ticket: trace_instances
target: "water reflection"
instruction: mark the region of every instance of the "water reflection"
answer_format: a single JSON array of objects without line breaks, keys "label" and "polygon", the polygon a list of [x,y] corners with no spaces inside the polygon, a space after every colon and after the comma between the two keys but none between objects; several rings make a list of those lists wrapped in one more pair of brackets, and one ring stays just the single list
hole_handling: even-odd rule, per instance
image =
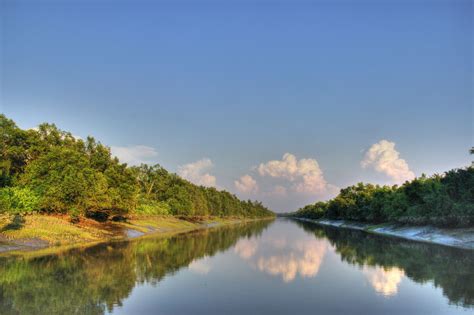
[{"label": "water reflection", "polygon": [[201,259],[192,261],[189,265],[188,267],[189,269],[190,270],[198,274],[205,275],[206,275],[211,271],[211,267],[210,262],[208,257]]},{"label": "water reflection", "polygon": [[279,254],[266,256],[264,255],[259,256],[257,260],[257,266],[260,271],[264,271],[272,275],[281,275],[284,282],[290,282],[294,280],[297,274],[304,278],[307,277],[315,277],[317,274],[320,267],[326,251],[326,245],[324,242],[313,239],[314,240],[302,241],[298,241],[295,243],[290,245],[274,247],[283,253]]},{"label": "water reflection", "polygon": [[249,259],[255,254],[258,247],[258,243],[255,239],[251,240],[247,239],[243,239],[238,241],[238,242],[234,248],[234,252],[238,254],[241,258],[246,260]]},{"label": "water reflection", "polygon": [[418,284],[431,283],[437,288],[441,288],[444,294],[452,304],[471,308],[474,304],[474,252],[453,248],[384,237],[353,230],[319,226],[308,222],[294,221],[305,230],[313,234],[317,239],[327,239],[334,248],[342,261],[362,268],[365,276],[377,292],[388,296],[396,294],[401,280],[405,276]]},{"label": "water reflection", "polygon": [[405,274],[403,270],[395,267],[385,269],[381,267],[377,267],[373,268],[364,267],[363,272],[366,277],[377,293],[387,296],[391,296],[396,295],[398,291],[398,287],[403,278]]},{"label": "water reflection", "polygon": [[316,277],[327,249],[327,242],[316,239],[312,236],[292,238],[291,235],[279,236],[268,234],[256,239],[240,239],[234,248],[234,252],[240,257],[258,270],[274,276],[279,276],[286,283],[293,281],[297,275],[303,278],[307,278]]},{"label": "water reflection", "polygon": [[75,249],[60,254],[33,258],[0,258],[0,314],[210,314],[311,314],[318,312],[325,314],[398,314],[403,313],[420,314],[451,314],[470,310],[474,303],[474,252],[405,241],[372,235],[356,231],[322,227],[312,224],[286,220],[278,220],[274,223],[264,221],[188,233],[169,238],[154,238],[100,245],[85,249]]},{"label": "water reflection", "polygon": [[259,235],[269,224],[268,220],[252,223],[197,231],[170,238],[159,238],[104,244],[85,249],[75,249],[60,254],[29,259],[12,257],[0,259],[0,314],[103,314],[106,310],[110,312],[117,306],[121,306],[123,301],[137,284],[148,284],[155,285],[165,277],[190,264],[192,269],[198,273],[205,274],[211,270],[206,266],[206,257],[212,256],[233,246],[239,238]]}]

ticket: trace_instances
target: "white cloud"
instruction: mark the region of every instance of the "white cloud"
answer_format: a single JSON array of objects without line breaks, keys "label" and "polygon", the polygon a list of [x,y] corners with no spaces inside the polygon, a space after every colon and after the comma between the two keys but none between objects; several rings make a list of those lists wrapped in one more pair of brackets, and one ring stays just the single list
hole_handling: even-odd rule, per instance
[{"label": "white cloud", "polygon": [[409,168],[407,162],[399,157],[399,153],[395,148],[395,143],[385,140],[381,140],[381,141],[372,145],[366,153],[364,158],[361,162],[362,168],[373,167],[378,172],[382,173],[390,177],[394,183],[403,183],[404,181],[413,179],[415,175]]},{"label": "white cloud", "polygon": [[111,151],[112,155],[116,156],[121,162],[126,163],[130,165],[137,165],[143,163],[148,163],[153,162],[158,155],[158,153],[155,148],[147,146],[141,145],[137,145],[135,146],[111,146]]},{"label": "white cloud", "polygon": [[213,164],[211,160],[207,158],[205,158],[192,163],[186,164],[178,167],[178,175],[185,179],[186,179],[195,184],[210,187],[216,187],[216,177],[205,171],[213,167]]},{"label": "white cloud", "polygon": [[257,169],[259,174],[262,176],[269,176],[275,178],[282,178],[292,182],[292,190],[299,193],[316,194],[325,194],[332,188],[326,181],[323,176],[323,173],[319,166],[318,162],[314,159],[302,159],[298,160],[293,154],[285,153],[283,156],[282,160],[273,160],[259,165]]},{"label": "white cloud", "polygon": [[246,194],[250,194],[257,193],[259,189],[258,185],[255,179],[254,179],[249,175],[248,174],[243,176],[238,180],[234,181],[234,184],[237,190],[242,193]]}]

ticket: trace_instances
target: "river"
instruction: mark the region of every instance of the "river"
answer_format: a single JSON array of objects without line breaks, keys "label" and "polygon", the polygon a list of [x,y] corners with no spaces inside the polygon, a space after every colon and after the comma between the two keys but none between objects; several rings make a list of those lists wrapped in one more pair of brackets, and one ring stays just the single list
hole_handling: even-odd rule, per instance
[{"label": "river", "polygon": [[474,314],[474,251],[463,250],[372,235],[359,231],[340,229],[284,219],[278,219],[200,230],[171,237],[149,237],[131,241],[115,242],[38,257],[0,257],[0,314],[365,314]]}]

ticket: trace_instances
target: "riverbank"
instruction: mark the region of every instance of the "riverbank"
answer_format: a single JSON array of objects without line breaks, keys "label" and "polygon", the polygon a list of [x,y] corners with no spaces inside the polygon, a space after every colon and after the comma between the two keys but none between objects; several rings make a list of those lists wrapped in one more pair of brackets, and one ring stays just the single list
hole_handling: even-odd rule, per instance
[{"label": "riverbank", "polygon": [[98,222],[92,219],[82,218],[76,223],[72,223],[69,216],[51,215],[29,215],[22,217],[17,217],[13,219],[9,216],[0,216],[0,253],[28,252],[43,249],[81,246],[117,240],[124,240],[151,235],[170,235],[187,231],[255,220],[243,218],[192,217],[156,216],[131,216],[127,221],[119,222]]},{"label": "riverbank", "polygon": [[359,230],[376,234],[401,238],[410,240],[466,249],[474,250],[474,227],[464,228],[438,228],[430,226],[413,226],[390,224],[383,224],[377,225],[358,222],[353,222],[341,220],[316,220],[301,218],[292,218],[294,219],[318,224],[343,228]]}]

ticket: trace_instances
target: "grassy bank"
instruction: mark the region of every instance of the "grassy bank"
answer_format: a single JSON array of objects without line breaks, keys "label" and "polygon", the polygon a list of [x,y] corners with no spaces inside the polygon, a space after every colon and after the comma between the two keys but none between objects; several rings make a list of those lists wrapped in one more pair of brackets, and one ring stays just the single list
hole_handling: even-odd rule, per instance
[{"label": "grassy bank", "polygon": [[49,247],[70,246],[132,238],[152,234],[168,234],[218,225],[247,221],[249,219],[233,218],[156,216],[152,215],[144,216],[131,216],[127,221],[119,222],[108,221],[100,222],[82,217],[77,223],[72,223],[69,216],[51,215],[36,215],[18,217],[4,216],[0,217],[0,241],[4,244],[0,245],[0,251],[32,250]]}]

